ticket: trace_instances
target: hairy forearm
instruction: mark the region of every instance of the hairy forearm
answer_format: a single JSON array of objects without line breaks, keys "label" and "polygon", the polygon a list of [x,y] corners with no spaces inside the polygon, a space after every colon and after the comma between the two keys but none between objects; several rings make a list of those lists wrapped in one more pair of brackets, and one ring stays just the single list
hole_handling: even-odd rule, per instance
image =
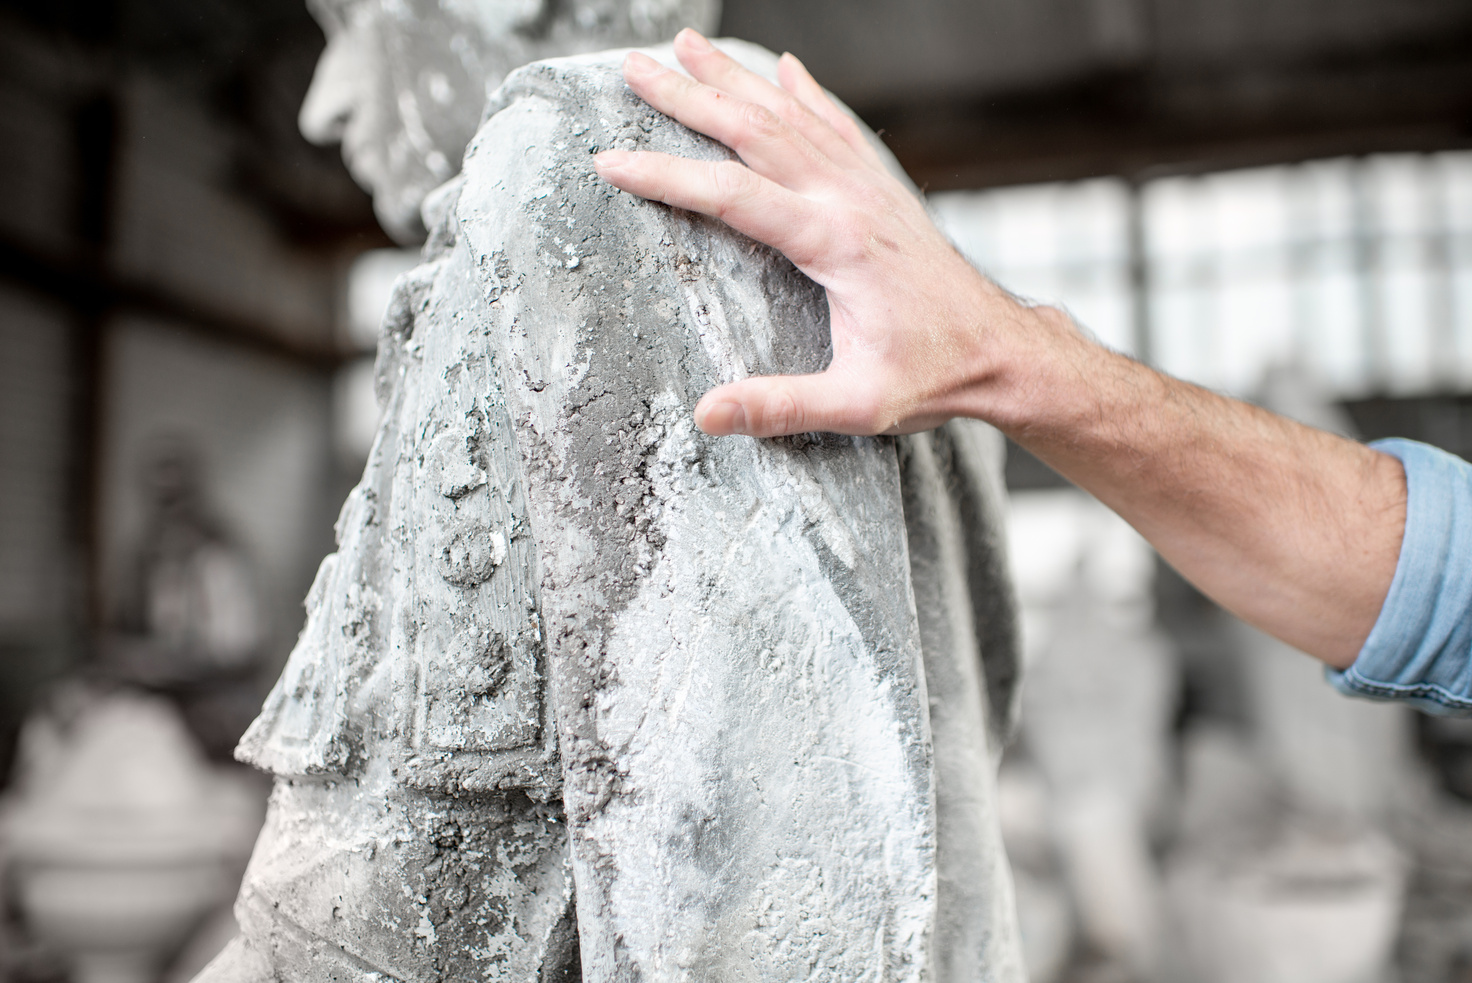
[{"label": "hairy forearm", "polygon": [[1321,431],[1167,376],[1082,338],[1057,310],[1032,309],[1040,324],[1032,338],[1045,340],[1008,365],[1004,360],[990,374],[976,407],[1023,446],[1123,516],[1187,579],[1242,619],[1339,668],[1352,662],[1373,626],[1394,575],[1404,524],[1407,491],[1400,462],[1356,442]]}]

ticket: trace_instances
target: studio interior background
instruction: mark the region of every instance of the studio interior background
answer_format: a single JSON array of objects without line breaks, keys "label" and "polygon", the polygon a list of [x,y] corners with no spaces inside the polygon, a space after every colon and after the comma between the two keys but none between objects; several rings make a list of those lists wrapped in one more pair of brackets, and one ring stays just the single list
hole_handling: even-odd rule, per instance
[{"label": "studio interior background", "polygon": [[[85,853],[90,828],[128,823],[216,850],[217,866],[188,882],[139,878],[133,906],[188,927],[166,938],[140,979],[187,980],[235,931],[229,910],[269,786],[229,757],[301,630],[303,601],[345,495],[362,471],[377,422],[371,363],[390,283],[418,254],[389,240],[334,148],[309,145],[296,118],[325,39],[301,0],[6,0],[0,7],[0,802],[42,801]],[[1064,306],[1101,341],[1172,373],[1356,438],[1404,436],[1472,455],[1472,6],[1462,0],[726,0],[720,32],[792,52],[885,138],[963,254],[1017,295]],[[1166,980],[1270,983],[1265,958],[1294,981],[1472,982],[1472,724],[1338,698],[1311,664],[1217,610],[1164,565],[1129,527],[1015,446],[1007,457],[1012,565],[1023,603],[1028,670],[1021,730],[1002,765],[1003,824],[1035,983]],[[25,865],[0,834],[0,978],[28,983],[85,978],[67,952],[114,923],[86,889],[39,913]],[[169,577],[202,569],[212,614],[187,611]],[[126,698],[101,725],[87,709],[100,690]]]}]

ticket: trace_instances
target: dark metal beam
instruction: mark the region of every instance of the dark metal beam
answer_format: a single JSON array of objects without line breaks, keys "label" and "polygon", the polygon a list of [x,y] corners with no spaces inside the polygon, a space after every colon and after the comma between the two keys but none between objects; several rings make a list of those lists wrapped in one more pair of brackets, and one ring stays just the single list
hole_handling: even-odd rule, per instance
[{"label": "dark metal beam", "polygon": [[1169,173],[1189,173],[1384,152],[1421,152],[1472,147],[1472,38],[1449,38],[1444,47],[1406,52],[1382,52],[1363,60],[1311,65],[1242,65],[1189,74],[1179,69],[1158,68],[1080,78],[1070,83],[961,100],[949,99],[859,107],[862,116],[878,129],[916,182],[933,190],[991,187],[1012,184],[1117,175],[1135,181]]},{"label": "dark metal beam", "polygon": [[94,264],[45,255],[10,239],[0,238],[0,278],[54,299],[71,308],[115,314],[143,314],[165,321],[172,327],[203,338],[283,360],[312,371],[330,373],[346,362],[349,356],[331,346],[306,344],[286,336],[272,326],[201,305],[153,285],[117,276]]}]

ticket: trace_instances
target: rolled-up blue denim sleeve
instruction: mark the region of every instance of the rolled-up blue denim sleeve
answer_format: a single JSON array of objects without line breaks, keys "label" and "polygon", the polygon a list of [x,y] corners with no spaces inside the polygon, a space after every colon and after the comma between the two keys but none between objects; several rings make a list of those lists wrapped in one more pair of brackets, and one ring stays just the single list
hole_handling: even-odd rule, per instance
[{"label": "rolled-up blue denim sleeve", "polygon": [[1340,691],[1350,695],[1407,702],[1435,714],[1472,715],[1472,464],[1429,445],[1399,439],[1376,442],[1370,446],[1399,458],[1405,469],[1408,495],[1404,537],[1391,587],[1375,624],[1355,662],[1344,671],[1328,671],[1328,680]]}]

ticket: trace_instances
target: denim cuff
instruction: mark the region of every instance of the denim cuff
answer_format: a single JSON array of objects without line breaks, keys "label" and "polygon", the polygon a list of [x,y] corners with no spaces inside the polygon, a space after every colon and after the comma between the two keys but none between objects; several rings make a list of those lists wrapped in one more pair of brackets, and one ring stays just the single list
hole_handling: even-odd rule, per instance
[{"label": "denim cuff", "polygon": [[1408,493],[1405,529],[1394,578],[1376,622],[1355,662],[1344,671],[1326,670],[1326,677],[1337,690],[1348,695],[1404,702],[1431,713],[1443,715],[1472,715],[1472,465],[1444,451],[1413,441],[1394,439],[1375,442],[1370,447],[1398,458],[1404,466]]}]

